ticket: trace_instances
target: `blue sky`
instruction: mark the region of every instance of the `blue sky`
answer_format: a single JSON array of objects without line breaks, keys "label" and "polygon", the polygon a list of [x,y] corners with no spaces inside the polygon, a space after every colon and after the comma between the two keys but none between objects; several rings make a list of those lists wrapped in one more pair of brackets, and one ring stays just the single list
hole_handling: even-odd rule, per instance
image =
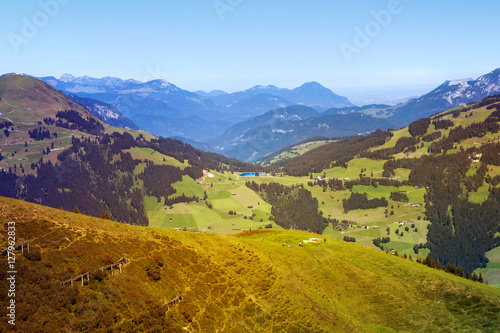
[{"label": "blue sky", "polygon": [[[163,78],[186,90],[241,90],[259,84],[292,88],[309,81],[317,81],[342,95],[369,94],[415,95],[425,93],[448,79],[478,77],[500,66],[500,45],[498,41],[500,2],[491,0],[478,1],[376,0],[371,1],[299,0],[160,0],[141,1],[121,0],[45,0],[37,1],[2,0],[0,7],[0,73],[21,72],[36,76],[59,76],[63,73],[98,77],[113,76],[142,80]],[[367,36],[360,38],[359,31]],[[381,17],[377,22],[375,12]]]}]

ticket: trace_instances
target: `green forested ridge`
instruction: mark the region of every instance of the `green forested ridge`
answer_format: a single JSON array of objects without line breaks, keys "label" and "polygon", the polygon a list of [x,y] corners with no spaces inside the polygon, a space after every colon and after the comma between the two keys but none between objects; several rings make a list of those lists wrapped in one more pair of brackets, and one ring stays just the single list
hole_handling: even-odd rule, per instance
[{"label": "green forested ridge", "polygon": [[[413,122],[408,128],[385,135],[385,143],[365,147],[362,151],[353,150],[352,155],[347,160],[349,143],[347,139],[318,148],[299,157],[278,164],[291,174],[305,174],[326,176],[331,179],[316,181],[309,185],[319,185],[325,194],[352,189],[351,182],[371,187],[381,193],[370,199],[376,200],[390,197],[393,203],[385,211],[385,217],[397,219],[400,214],[397,208],[411,204],[417,209],[425,204],[425,214],[417,216],[430,222],[424,243],[432,259],[439,260],[443,266],[449,263],[460,267],[470,274],[478,267],[487,267],[488,259],[484,253],[500,245],[498,214],[498,191],[495,187],[499,184],[500,146],[498,142],[499,121],[498,96],[493,96],[473,105]],[[373,170],[368,174],[365,170],[349,172],[349,165],[361,157],[371,160],[385,160],[381,174]],[[342,198],[344,213],[352,209],[368,209],[370,200],[361,193],[353,193],[347,198]],[[409,185],[417,191],[426,190],[425,201],[414,202],[411,196],[398,188]],[[334,177],[341,174],[349,174],[354,178],[339,180]],[[383,191],[389,180],[397,191]],[[338,155],[329,154],[339,143],[346,151],[334,150]],[[331,162],[331,167],[315,168],[320,159],[324,166]],[[477,202],[478,193],[484,189],[481,201]],[[393,235],[393,227],[388,228],[388,235]],[[401,240],[406,231],[397,234]],[[339,174],[339,166],[347,171]],[[385,233],[372,231],[373,236]],[[335,194],[329,194],[331,198],[339,197]],[[385,181],[377,178],[384,175]],[[362,138],[357,138],[358,142],[364,142]]]},{"label": "green forested ridge", "polygon": [[[203,176],[202,167],[221,170],[235,169],[246,164],[236,161],[230,160],[218,155],[201,152],[177,140],[160,138],[149,141],[140,136],[136,138],[127,133],[122,134],[116,133],[93,138],[85,137],[81,139],[73,137],[71,146],[57,155],[58,163],[42,160],[32,164],[33,174],[0,171],[0,179],[2,183],[0,194],[71,211],[76,205],[83,214],[99,217],[103,211],[109,212],[112,219],[129,224],[148,225],[148,220],[144,206],[144,196],[167,197],[177,192],[171,185],[182,180],[182,175],[187,175],[194,180]],[[154,161],[133,159],[129,152],[123,154],[123,151],[135,147],[148,148],[155,152],[171,157],[182,163],[187,162],[189,166],[182,168],[171,165],[154,165]]]}]

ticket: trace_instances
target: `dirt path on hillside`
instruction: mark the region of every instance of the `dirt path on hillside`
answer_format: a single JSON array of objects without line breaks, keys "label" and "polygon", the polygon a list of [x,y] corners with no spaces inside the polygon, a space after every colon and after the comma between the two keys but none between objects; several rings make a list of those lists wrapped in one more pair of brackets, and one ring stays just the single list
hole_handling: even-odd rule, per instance
[{"label": "dirt path on hillside", "polygon": [[[2,101],[7,105],[14,108],[19,109],[27,110],[26,108],[22,108],[22,107],[15,106],[9,103],[8,102],[5,98],[2,98]],[[16,110],[11,110],[13,111],[9,112],[9,114],[13,112],[14,111]]]},{"label": "dirt path on hillside", "polygon": [[212,178],[216,177],[215,176],[209,172],[208,172],[204,170],[203,171],[204,175],[201,180],[200,182],[204,182],[207,177]]},{"label": "dirt path on hillside", "polygon": [[[2,114],[3,118],[7,119],[8,121],[13,122],[12,120],[5,116],[5,115],[9,115],[16,111],[16,109],[29,111],[28,108],[26,108],[15,106],[9,103],[3,98],[0,100],[2,101],[7,105],[15,109],[13,110],[12,110],[4,115],[5,114]],[[34,123],[28,123],[20,122],[16,122],[16,124],[21,124],[31,126],[36,124]]]}]

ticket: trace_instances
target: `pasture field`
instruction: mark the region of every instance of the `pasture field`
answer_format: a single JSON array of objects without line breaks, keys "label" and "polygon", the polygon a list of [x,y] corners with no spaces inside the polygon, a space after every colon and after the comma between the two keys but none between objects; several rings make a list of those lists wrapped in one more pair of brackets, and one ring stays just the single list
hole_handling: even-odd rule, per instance
[{"label": "pasture field", "polygon": [[178,192],[172,196],[175,197],[184,194],[189,197],[196,196],[200,198],[203,198],[204,192],[203,188],[198,185],[197,182],[190,177],[186,175],[183,175],[183,180],[173,185],[174,189]]},{"label": "pasture field", "polygon": [[[242,179],[248,180],[264,177],[254,177],[245,178],[229,173],[220,173],[212,171],[202,180],[198,183],[187,176],[183,176],[183,181],[173,184],[177,191],[174,197],[183,193],[187,196],[198,196],[201,200],[206,190],[207,194],[207,201],[174,204],[172,209],[164,206],[164,200],[158,203],[156,198],[149,197],[144,200],[150,222],[150,226],[168,229],[179,228],[184,228],[188,230],[221,234],[227,234],[240,232],[246,230],[263,228],[271,223],[273,229],[282,229],[269,219],[271,212],[271,206],[265,202],[255,193],[247,187]],[[212,209],[208,208],[208,204],[212,205]],[[234,214],[229,214],[230,210]]]},{"label": "pasture field", "polygon": [[171,165],[183,169],[188,166],[188,164],[182,163],[172,157],[164,155],[149,148],[134,147],[134,148],[123,150],[124,153],[130,152],[133,158],[133,159],[148,160],[152,161],[158,165]]},{"label": "pasture field", "polygon": [[320,173],[314,174],[313,173],[314,177],[319,176],[323,176],[324,173],[326,173],[326,177],[343,179],[345,178],[354,179],[358,179],[362,169],[366,169],[363,174],[371,177],[371,173],[373,172],[373,178],[382,177],[383,167],[385,161],[380,161],[364,158],[355,158],[347,163],[348,168],[337,167],[324,170],[324,172]]},{"label": "pasture field", "polygon": [[487,200],[487,199],[489,195],[489,189],[490,185],[486,183],[485,183],[476,191],[478,192],[471,192],[473,193],[469,195],[469,201],[471,202],[480,204]]},{"label": "pasture field", "polygon": [[496,247],[496,248],[486,253],[486,257],[490,260],[486,268],[482,269],[477,269],[476,272],[477,273],[481,272],[483,274],[484,278],[487,283],[496,287],[500,288],[500,247]]},{"label": "pasture field", "polygon": [[272,164],[282,160],[299,156],[309,151],[322,146],[329,143],[334,142],[334,140],[327,140],[323,141],[317,141],[309,142],[297,145],[275,156],[268,164]]}]

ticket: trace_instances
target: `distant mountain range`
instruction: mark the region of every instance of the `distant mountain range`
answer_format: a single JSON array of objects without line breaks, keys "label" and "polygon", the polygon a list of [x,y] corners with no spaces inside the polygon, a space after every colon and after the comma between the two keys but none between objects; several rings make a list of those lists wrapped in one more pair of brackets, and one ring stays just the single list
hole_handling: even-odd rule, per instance
[{"label": "distant mountain range", "polygon": [[[219,121],[211,121],[217,113],[216,107],[210,99],[198,95],[179,88],[173,84],[169,83],[164,80],[155,80],[144,83],[134,80],[122,80],[118,78],[108,77],[97,79],[86,76],[77,78],[65,73],[59,80],[53,77],[45,77],[41,79],[67,94],[74,94],[80,97],[90,98],[110,104],[115,107],[126,117],[147,131],[159,136],[173,136],[180,135],[202,141],[220,134]],[[203,120],[189,118],[195,115]],[[172,120],[176,120],[175,124],[167,123]],[[191,129],[194,122],[196,126],[192,132]]]},{"label": "distant mountain range", "polygon": [[236,158],[248,162],[256,162],[264,156],[281,148],[315,136],[332,137],[342,137],[369,133],[379,128],[384,130],[393,126],[384,119],[378,119],[359,113],[345,114],[330,114],[326,112],[322,114],[310,107],[295,105],[270,111],[252,119],[232,126],[216,139],[209,141],[209,145],[217,152],[229,157]]},{"label": "distant mountain range", "polygon": [[199,90],[200,91],[195,91],[194,93],[200,96],[207,97],[214,97],[223,95],[228,94],[227,92],[220,90],[214,90],[210,92],[207,93],[207,92]]},{"label": "distant mountain range", "polygon": [[79,77],[64,73],[58,80],[54,76],[40,78],[68,95],[72,94],[80,97],[94,99],[111,105],[117,109],[134,123],[147,131],[159,136],[181,136],[191,140],[204,141],[215,138],[232,125],[259,115],[274,109],[298,104],[315,107],[321,110],[333,107],[353,106],[347,98],[337,95],[330,90],[315,82],[307,83],[293,90],[279,88],[274,86],[257,86],[247,90],[230,94],[223,91],[213,91],[209,93],[199,91],[195,93],[189,92],[163,80],[156,80],[145,82],[108,77],[98,79],[87,76]]},{"label": "distant mountain range", "polygon": [[[310,137],[321,135],[337,137],[372,131],[377,127],[403,127],[415,120],[484,98],[489,95],[500,93],[500,68],[475,80],[471,79],[448,81],[427,94],[394,106],[376,104],[357,107],[345,97],[340,96],[316,82],[306,83],[294,89],[285,89],[271,85],[254,87],[243,91],[228,93],[220,90],[189,92],[163,80],[144,82],[108,77],[98,79],[85,76],[79,78],[66,73],[59,79],[52,77],[41,78],[46,82],[68,94],[74,99],[83,98],[80,102],[105,121],[116,126],[139,127],[158,136],[180,137],[201,147],[215,147],[211,150],[248,161],[254,161],[280,145],[292,144]],[[278,122],[262,123],[276,112],[275,110],[287,110],[289,118],[285,116]],[[295,113],[302,108],[287,108],[297,105],[309,108],[310,116]],[[346,121],[344,129],[340,124],[332,122],[348,119],[350,114],[356,114],[352,123]],[[322,119],[329,129],[310,119],[320,119],[327,116],[338,116]],[[376,122],[370,117],[379,118]],[[366,115],[361,119],[360,114]]]},{"label": "distant mountain range", "polygon": [[280,97],[296,105],[303,105],[313,107],[327,108],[353,106],[353,104],[345,97],[340,96],[334,93],[329,89],[316,82],[310,82],[304,84],[301,86],[291,90],[284,88],[279,88],[273,85],[263,86],[256,86],[245,91],[221,95],[213,98],[214,103],[223,107],[230,107],[240,101],[245,100],[257,95],[267,95]]},{"label": "distant mountain range", "polygon": [[474,80],[468,79],[447,81],[427,94],[422,96],[394,106],[384,105],[368,105],[361,107],[353,107],[335,108],[328,111],[331,114],[345,114],[359,112],[379,118],[384,118],[398,127],[403,127],[415,120],[426,117],[472,102],[479,101],[488,96],[500,93],[500,68]]}]

